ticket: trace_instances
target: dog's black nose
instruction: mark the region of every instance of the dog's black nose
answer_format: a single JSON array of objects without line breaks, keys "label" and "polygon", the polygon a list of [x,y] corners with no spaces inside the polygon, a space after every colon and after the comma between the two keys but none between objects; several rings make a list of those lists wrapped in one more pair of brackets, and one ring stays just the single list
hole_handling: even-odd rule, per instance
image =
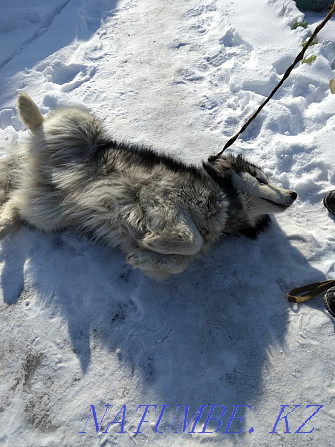
[{"label": "dog's black nose", "polygon": [[293,191],[291,192],[290,193],[290,194],[293,200],[295,200],[297,197],[297,193]]}]

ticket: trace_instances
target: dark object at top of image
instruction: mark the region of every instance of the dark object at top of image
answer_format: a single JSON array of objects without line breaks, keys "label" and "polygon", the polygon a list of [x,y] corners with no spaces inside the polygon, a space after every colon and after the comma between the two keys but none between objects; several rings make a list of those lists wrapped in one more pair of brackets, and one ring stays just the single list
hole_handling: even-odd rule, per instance
[{"label": "dark object at top of image", "polygon": [[329,9],[327,8],[331,7],[333,2],[329,0],[295,0],[298,8],[303,10],[314,11],[318,12],[324,10]]}]

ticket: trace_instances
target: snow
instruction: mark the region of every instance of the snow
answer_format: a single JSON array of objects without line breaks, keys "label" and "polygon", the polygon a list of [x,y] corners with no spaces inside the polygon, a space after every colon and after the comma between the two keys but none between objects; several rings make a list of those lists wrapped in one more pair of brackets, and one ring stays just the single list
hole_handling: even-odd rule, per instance
[{"label": "snow", "polygon": [[[319,43],[308,50],[308,55],[318,55],[314,64],[300,64],[273,99],[231,149],[263,167],[275,183],[298,191],[298,201],[275,220],[271,229],[254,242],[240,236],[219,242],[204,259],[194,263],[182,274],[157,284],[126,265],[123,254],[94,245],[70,232],[46,235],[24,227],[1,241],[0,370],[0,445],[5,447],[68,446],[235,446],[327,446],[334,431],[334,324],[320,297],[301,305],[287,303],[285,296],[290,289],[311,282],[335,278],[335,221],[322,205],[323,195],[335,186],[335,96],[329,91],[329,80],[334,78],[334,18],[319,35]],[[94,111],[116,138],[147,144],[195,164],[219,151],[274,87],[324,13],[301,13],[291,0],[197,0],[158,2],[147,0],[41,0],[17,1],[2,0],[0,24],[0,146],[3,156],[9,143],[24,138],[27,132],[16,116],[15,105],[18,90],[29,93],[45,113],[58,105],[81,104]],[[183,434],[183,422],[177,427],[187,404],[189,408],[188,422],[202,405],[208,405],[192,434],[194,419]],[[220,423],[214,419],[203,429],[211,405],[226,406],[220,430],[214,434]],[[287,418],[290,434],[283,419],[274,426],[284,404],[284,415],[300,404]],[[123,434],[121,424],[108,424],[119,414],[118,421],[122,421],[122,406],[127,405]],[[317,408],[307,405],[324,406],[298,433],[294,433]],[[291,30],[292,22],[305,19],[310,27]],[[95,409],[98,423],[106,415],[97,434],[91,404]],[[138,428],[145,409],[139,405],[158,405],[149,407],[142,428]],[[219,417],[224,407],[215,407],[212,417]],[[169,405],[156,428],[164,405]]]}]

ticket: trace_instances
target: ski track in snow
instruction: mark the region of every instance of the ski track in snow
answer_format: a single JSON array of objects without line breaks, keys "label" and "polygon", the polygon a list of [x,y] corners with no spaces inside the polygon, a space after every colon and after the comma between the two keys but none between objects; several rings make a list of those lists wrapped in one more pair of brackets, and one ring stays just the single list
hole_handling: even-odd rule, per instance
[{"label": "ski track in snow", "polygon": [[67,0],[58,6],[60,7],[53,11],[50,16],[45,19],[40,25],[36,31],[21,44],[16,48],[14,52],[7,57],[4,61],[0,63],[0,70],[5,66],[17,56],[25,50],[33,41],[38,39],[42,37],[44,33],[46,33],[51,26],[54,20],[63,10],[68,4],[70,0]]},{"label": "ski track in snow", "polygon": [[[299,198],[292,208],[275,220],[272,228],[255,242],[242,238],[231,238],[216,245],[205,258],[191,265],[185,273],[158,284],[126,265],[123,255],[94,245],[70,232],[51,235],[41,234],[25,227],[0,242],[2,300],[0,308],[0,446],[174,446],[221,445],[270,446],[327,446],[334,423],[333,341],[335,328],[320,299],[300,306],[287,304],[285,294],[295,286],[334,277],[335,223],[322,206],[323,194],[335,185],[334,130],[334,96],[329,93],[328,81],[335,75],[331,65],[334,49],[334,19],[308,54],[318,54],[315,63],[299,65],[278,93],[231,149],[264,167],[275,183],[297,190]],[[145,0],[57,0],[52,5],[33,0],[28,11],[23,1],[18,2],[16,10],[5,0],[0,25],[0,40],[9,39],[0,56],[0,139],[3,154],[9,143],[25,136],[26,132],[15,113],[17,91],[23,89],[33,97],[44,114],[57,105],[82,104],[95,112],[116,138],[150,145],[196,164],[220,149],[272,90],[308,35],[308,30],[289,28],[293,21],[304,17],[292,3],[279,0],[241,1],[196,0],[160,2]],[[238,419],[231,426],[231,432],[246,427],[241,434],[211,434],[155,433],[155,424],[162,405],[171,405],[159,429],[168,431],[177,405],[189,405],[192,416],[201,405],[225,405],[227,409],[221,431],[226,427],[235,405],[251,405],[253,411],[245,410],[243,424]],[[284,421],[279,422],[276,434],[270,434],[283,404],[303,406],[289,417],[291,433],[285,433]],[[325,405],[306,430],[316,429],[310,434],[293,433],[311,413],[303,410],[308,403]],[[112,405],[98,435],[91,416],[85,433],[80,435],[93,403],[100,422],[107,403]],[[119,435],[119,425],[102,434],[122,406],[127,404],[126,433]],[[140,434],[135,434],[142,413],[135,408],[147,404],[158,404],[156,413],[151,407]],[[311,25],[320,20],[323,14],[305,15]],[[214,421],[207,426],[214,432],[218,423]]]}]

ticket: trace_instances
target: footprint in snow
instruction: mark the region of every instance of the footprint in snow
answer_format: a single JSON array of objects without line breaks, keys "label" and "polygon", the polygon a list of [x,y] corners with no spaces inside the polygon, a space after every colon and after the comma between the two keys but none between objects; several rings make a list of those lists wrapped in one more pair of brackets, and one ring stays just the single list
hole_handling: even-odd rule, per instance
[{"label": "footprint in snow", "polygon": [[227,48],[228,47],[235,47],[237,46],[242,47],[245,49],[251,50],[252,49],[251,45],[244,41],[241,37],[236,31],[236,30],[231,27],[229,27],[226,31],[224,35],[219,40],[220,44]]},{"label": "footprint in snow", "polygon": [[174,79],[174,83],[177,84],[189,82],[200,82],[204,80],[204,77],[198,74],[191,70],[187,69],[179,69],[175,71]]},{"label": "footprint in snow", "polygon": [[42,72],[45,77],[48,81],[56,84],[61,85],[61,91],[68,92],[73,90],[78,87],[85,82],[89,81],[93,77],[95,73],[95,67],[88,67],[84,65],[77,64],[73,64],[65,65],[60,61],[56,61],[53,65],[47,66]]}]

